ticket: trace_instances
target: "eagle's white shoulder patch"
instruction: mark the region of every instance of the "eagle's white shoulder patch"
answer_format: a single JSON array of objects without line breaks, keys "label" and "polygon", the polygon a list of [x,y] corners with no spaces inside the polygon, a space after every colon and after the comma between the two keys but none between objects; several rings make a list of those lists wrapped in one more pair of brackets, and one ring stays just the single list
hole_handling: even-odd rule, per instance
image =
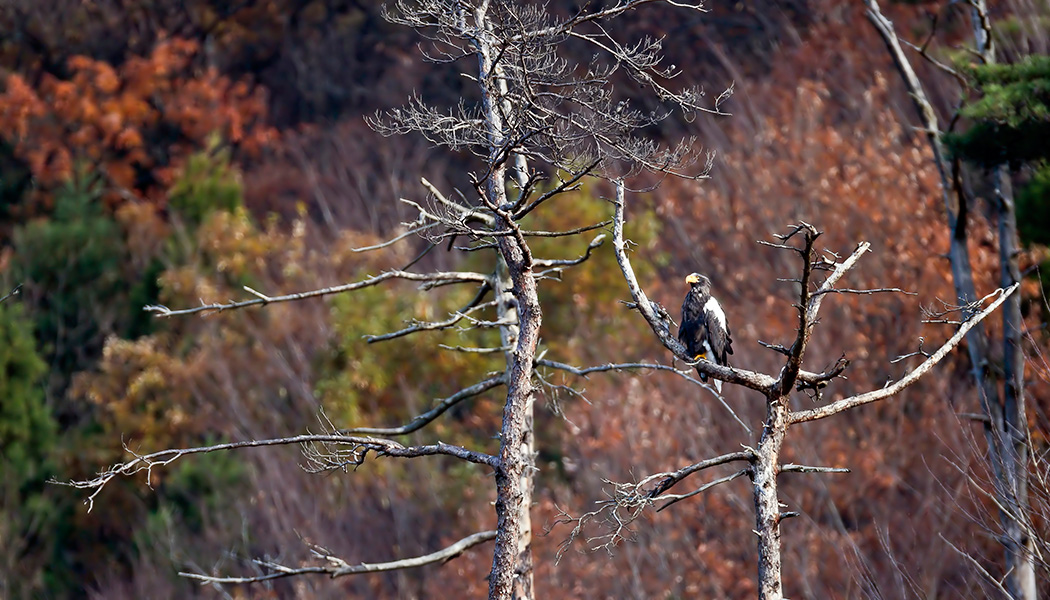
[{"label": "eagle's white shoulder patch", "polygon": [[726,329],[727,320],[724,312],[717,300],[713,296],[709,298],[704,307],[704,311],[709,315],[709,317],[717,322],[721,329]]}]

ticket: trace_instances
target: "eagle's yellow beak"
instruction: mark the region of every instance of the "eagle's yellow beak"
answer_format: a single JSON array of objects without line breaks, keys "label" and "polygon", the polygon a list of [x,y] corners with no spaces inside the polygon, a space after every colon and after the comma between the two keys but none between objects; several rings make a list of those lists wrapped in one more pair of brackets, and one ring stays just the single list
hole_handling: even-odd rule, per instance
[{"label": "eagle's yellow beak", "polygon": [[685,282],[689,284],[694,284],[699,282],[699,275],[695,273],[692,273],[686,277]]}]

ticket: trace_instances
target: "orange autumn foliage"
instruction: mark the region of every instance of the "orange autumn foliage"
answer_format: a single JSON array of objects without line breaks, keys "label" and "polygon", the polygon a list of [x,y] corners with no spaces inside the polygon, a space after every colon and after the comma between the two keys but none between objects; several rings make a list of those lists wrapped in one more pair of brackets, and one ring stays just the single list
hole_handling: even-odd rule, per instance
[{"label": "orange autumn foliage", "polygon": [[74,175],[75,165],[82,164],[105,175],[110,202],[129,195],[160,199],[188,155],[206,144],[208,137],[216,134],[246,157],[253,156],[276,137],[276,131],[266,124],[267,102],[264,91],[245,80],[234,80],[221,74],[214,68],[194,69],[194,59],[199,50],[197,43],[176,38],[161,39],[147,56],[130,58],[118,67],[84,56],[74,56],[67,61],[71,75],[65,80],[46,73],[34,84],[19,74],[12,73],[3,78],[3,91],[0,95],[0,139],[11,146],[16,157],[25,162],[39,188],[46,192]]}]

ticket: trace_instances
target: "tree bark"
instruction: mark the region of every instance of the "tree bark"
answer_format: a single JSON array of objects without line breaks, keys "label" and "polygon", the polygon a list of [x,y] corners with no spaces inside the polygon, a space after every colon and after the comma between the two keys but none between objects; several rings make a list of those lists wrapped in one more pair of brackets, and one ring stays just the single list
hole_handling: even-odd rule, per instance
[{"label": "tree bark", "polygon": [[511,298],[504,303],[507,281],[496,281],[502,286],[495,289],[505,309],[517,313],[517,328],[501,329],[501,335],[517,335],[508,353],[507,392],[500,435],[499,467],[496,471],[496,500],[497,530],[489,590],[489,600],[527,600],[532,598],[531,509],[534,466],[532,415],[534,399],[533,367],[542,318],[530,250],[512,218],[506,211],[507,162],[503,154],[507,140],[504,111],[500,110],[506,86],[497,67],[495,43],[486,13],[487,2],[475,10],[475,21],[480,31],[474,41],[478,55],[478,82],[482,96],[482,110],[488,133],[488,175],[484,183],[484,201],[497,217],[496,230],[516,232],[498,237],[498,250],[509,280]]},{"label": "tree bark", "polygon": [[[986,427],[1001,424],[1001,428],[988,435],[995,438],[1002,462],[1000,487],[1004,488],[999,495],[1005,502],[1005,509],[1000,515],[1004,530],[1005,557],[1007,574],[1004,585],[1015,599],[1036,600],[1037,592],[1034,558],[1034,542],[1029,534],[1030,530],[1028,494],[1028,430],[1023,382],[1024,368],[1024,356],[1022,342],[1021,294],[1017,293],[1009,299],[1003,309],[1004,387],[1001,419],[989,420]],[[991,175],[997,198],[998,230],[1000,246],[1001,281],[1003,285],[1013,285],[1021,279],[1018,260],[1019,242],[1011,181],[1002,168],[996,168]]]},{"label": "tree bark", "polygon": [[777,478],[779,467],[779,458],[788,423],[787,396],[777,396],[767,399],[767,416],[761,439],[757,449],[757,457],[753,466],[753,477],[756,529],[759,539],[758,544],[759,560],[758,571],[760,600],[779,600],[783,598],[781,567],[781,537],[780,522],[782,518],[778,496]]},{"label": "tree bark", "polygon": [[500,466],[496,473],[497,498],[496,502],[497,532],[490,583],[489,599],[504,600],[531,597],[531,525],[529,517],[533,463],[531,418],[534,399],[532,372],[541,321],[541,312],[529,253],[513,237],[503,237],[499,243],[500,251],[507,265],[519,317],[519,331],[511,368],[508,374],[508,389],[501,430]]},{"label": "tree bark", "polygon": [[[533,559],[531,546],[532,532],[530,511],[534,487],[535,457],[533,427],[533,400],[530,396],[524,408],[524,424],[520,451],[524,462],[523,470],[520,476],[520,488],[523,495],[523,509],[519,517],[519,528],[513,572],[514,576],[512,597],[518,600],[531,599],[533,595]],[[517,301],[513,292],[513,285],[507,265],[501,254],[498,266],[493,278],[493,288],[497,294],[497,314],[500,322],[501,344],[505,349],[506,367],[509,373],[514,367],[517,355],[516,348],[520,333],[520,321]]]}]

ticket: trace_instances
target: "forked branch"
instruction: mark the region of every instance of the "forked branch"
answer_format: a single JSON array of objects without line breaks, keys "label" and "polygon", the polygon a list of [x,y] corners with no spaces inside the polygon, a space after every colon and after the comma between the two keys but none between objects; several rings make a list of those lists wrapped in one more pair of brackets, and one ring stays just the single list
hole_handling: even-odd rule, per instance
[{"label": "forked branch", "polygon": [[822,419],[852,408],[887,398],[894,395],[914,383],[944,358],[962,341],[969,330],[978,324],[1002,305],[1010,295],[1017,291],[1019,284],[1015,284],[1009,288],[997,290],[998,298],[987,307],[963,322],[954,335],[917,367],[893,384],[881,389],[843,399],[818,408],[790,413],[788,421],[792,424]]}]

